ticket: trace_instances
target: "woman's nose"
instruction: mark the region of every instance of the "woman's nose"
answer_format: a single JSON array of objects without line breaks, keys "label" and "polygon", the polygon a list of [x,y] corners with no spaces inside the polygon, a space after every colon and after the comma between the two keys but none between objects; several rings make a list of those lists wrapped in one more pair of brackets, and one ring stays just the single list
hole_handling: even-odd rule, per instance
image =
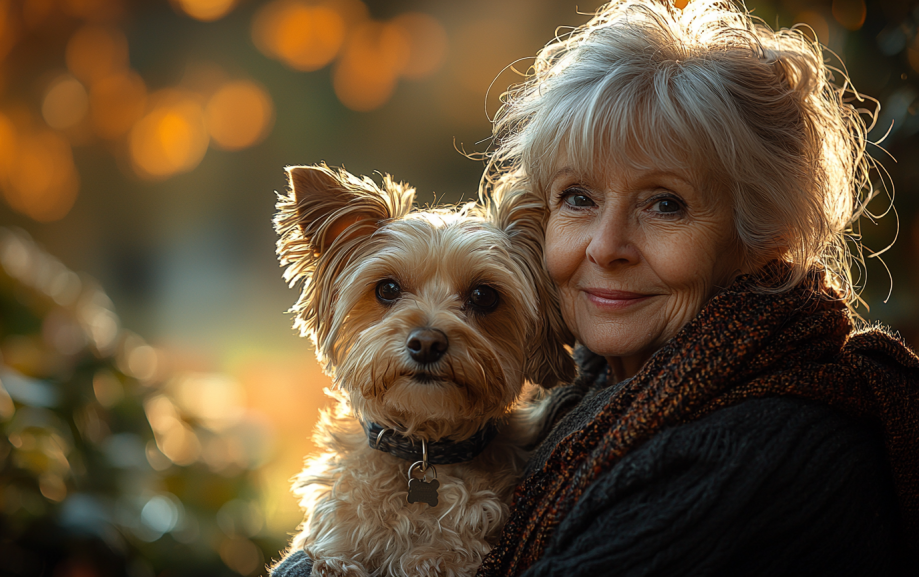
[{"label": "woman's nose", "polygon": [[639,260],[640,254],[634,242],[632,226],[624,216],[613,214],[604,214],[598,222],[586,250],[589,261],[603,268],[634,264]]}]

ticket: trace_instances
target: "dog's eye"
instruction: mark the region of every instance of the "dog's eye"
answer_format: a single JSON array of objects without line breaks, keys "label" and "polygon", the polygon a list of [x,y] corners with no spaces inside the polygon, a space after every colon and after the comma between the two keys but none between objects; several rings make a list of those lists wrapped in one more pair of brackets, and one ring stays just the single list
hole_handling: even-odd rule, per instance
[{"label": "dog's eye", "polygon": [[482,311],[489,311],[497,305],[498,301],[498,294],[496,290],[489,286],[485,285],[477,285],[470,293],[468,302],[476,308]]},{"label": "dog's eye", "polygon": [[376,288],[376,296],[383,304],[391,304],[401,296],[401,288],[398,283],[391,279],[386,279],[379,282]]}]

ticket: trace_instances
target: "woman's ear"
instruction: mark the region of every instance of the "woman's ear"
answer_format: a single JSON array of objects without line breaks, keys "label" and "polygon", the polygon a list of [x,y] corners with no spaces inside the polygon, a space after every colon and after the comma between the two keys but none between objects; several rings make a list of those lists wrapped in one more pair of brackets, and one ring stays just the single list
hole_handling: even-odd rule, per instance
[{"label": "woman's ear", "polygon": [[527,273],[537,296],[537,312],[536,327],[532,330],[529,344],[530,356],[525,366],[526,379],[546,388],[573,381],[576,376],[576,366],[570,352],[575,340],[561,316],[557,290],[546,270],[544,256],[544,225],[546,208],[539,199],[523,190],[513,190],[498,187],[486,200],[486,212],[491,220],[509,235],[513,256]]}]

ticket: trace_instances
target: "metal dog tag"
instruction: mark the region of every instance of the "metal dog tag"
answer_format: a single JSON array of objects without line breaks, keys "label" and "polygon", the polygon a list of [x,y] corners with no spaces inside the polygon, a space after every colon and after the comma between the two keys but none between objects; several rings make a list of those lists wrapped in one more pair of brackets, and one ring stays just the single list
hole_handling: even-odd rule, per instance
[{"label": "metal dog tag", "polygon": [[[409,503],[423,502],[434,508],[438,503],[438,492],[439,482],[436,478],[436,469],[432,466],[427,466],[421,461],[415,463],[409,468],[408,475],[409,476],[407,502]],[[418,466],[422,467],[422,478],[413,478],[412,473]],[[430,481],[425,481],[429,469],[433,472],[433,479]]]},{"label": "metal dog tag", "polygon": [[409,479],[407,503],[425,502],[432,507],[438,506],[438,493],[439,481],[435,479],[429,482],[419,479]]}]

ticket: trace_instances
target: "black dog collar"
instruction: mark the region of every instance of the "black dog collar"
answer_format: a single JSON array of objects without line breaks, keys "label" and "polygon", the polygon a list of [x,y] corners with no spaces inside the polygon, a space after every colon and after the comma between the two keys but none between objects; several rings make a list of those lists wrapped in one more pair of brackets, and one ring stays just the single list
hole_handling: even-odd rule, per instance
[{"label": "black dog collar", "polygon": [[[445,465],[470,461],[480,454],[494,438],[498,432],[495,423],[491,422],[464,441],[456,442],[449,439],[443,439],[426,443],[427,455],[426,464]],[[423,452],[422,443],[405,436],[392,429],[385,428],[375,423],[361,423],[367,435],[370,447],[393,455],[410,462],[423,461]]]}]

